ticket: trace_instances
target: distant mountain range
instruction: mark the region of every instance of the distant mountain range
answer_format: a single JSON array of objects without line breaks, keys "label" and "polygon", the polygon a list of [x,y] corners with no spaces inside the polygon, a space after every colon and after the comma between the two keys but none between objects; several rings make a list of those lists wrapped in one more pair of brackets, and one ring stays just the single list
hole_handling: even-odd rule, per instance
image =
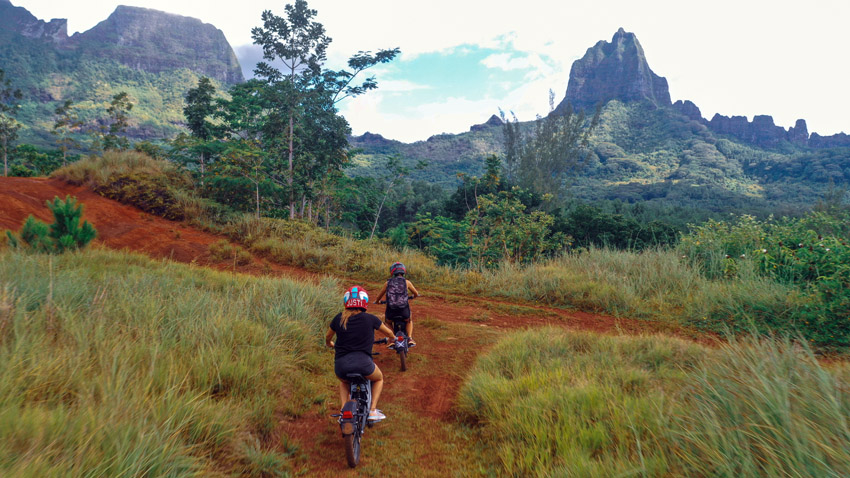
[{"label": "distant mountain range", "polygon": [[[573,64],[566,93],[553,114],[561,113],[567,104],[586,110],[602,104],[601,122],[595,133],[586,165],[569,191],[580,198],[660,201],[714,208],[787,205],[795,207],[810,205],[828,188],[850,183],[850,136],[843,133],[830,136],[810,135],[802,118],[786,131],[766,115],[755,116],[751,122],[742,116],[703,118],[698,106],[687,100],[671,101],[667,80],[653,72],[635,35],[620,28],[610,41],[599,41]],[[18,119],[26,125],[21,140],[46,145],[54,143],[49,134],[55,106],[64,99],[74,100],[82,117],[92,121],[102,116],[113,94],[127,90],[135,104],[130,134],[138,139],[169,138],[183,129],[182,103],[187,90],[195,86],[200,75],[213,78],[220,88],[243,81],[239,61],[220,30],[199,20],[142,8],[120,6],[105,20],[86,32],[68,36],[65,19],[39,20],[23,8],[0,0],[0,66],[26,96]],[[384,156],[398,154],[411,164],[424,159],[431,165],[413,177],[453,188],[459,173],[481,174],[485,155],[502,152],[502,119],[493,116],[462,134],[442,134],[407,145],[370,132],[350,139],[353,147],[358,148],[350,174],[375,175],[381,173]]]},{"label": "distant mountain range", "polygon": [[[587,165],[576,178],[570,192],[581,198],[593,200],[658,201],[721,210],[784,206],[807,207],[823,195],[825,189],[850,183],[850,136],[842,133],[830,136],[809,135],[805,120],[799,120],[787,130],[775,125],[772,116],[760,115],[748,121],[746,117],[715,115],[710,121],[703,118],[698,107],[688,100],[671,101],[667,80],[653,72],[635,35],[620,28],[610,42],[600,41],[573,63],[565,96],[552,114],[561,114],[567,106],[587,110],[602,105],[601,122],[594,135]],[[391,141],[371,132],[352,139],[352,144],[363,152],[355,158],[354,174],[374,174],[384,155],[397,154],[410,161],[427,160],[432,167],[416,174],[418,178],[447,185],[456,183],[456,172],[481,174],[484,156],[502,151],[502,121],[494,116],[484,123],[472,126],[469,132],[455,135],[445,134],[410,144]]]}]

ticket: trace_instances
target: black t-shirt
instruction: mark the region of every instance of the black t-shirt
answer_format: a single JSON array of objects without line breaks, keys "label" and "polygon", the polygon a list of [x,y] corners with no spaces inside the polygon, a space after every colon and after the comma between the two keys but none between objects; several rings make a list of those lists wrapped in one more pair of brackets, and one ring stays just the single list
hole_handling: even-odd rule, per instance
[{"label": "black t-shirt", "polygon": [[336,333],[335,350],[335,358],[339,358],[351,352],[362,352],[367,354],[371,354],[374,341],[374,330],[380,329],[382,322],[378,317],[364,312],[349,317],[345,330],[341,326],[341,314],[337,314],[330,324],[330,328]]}]

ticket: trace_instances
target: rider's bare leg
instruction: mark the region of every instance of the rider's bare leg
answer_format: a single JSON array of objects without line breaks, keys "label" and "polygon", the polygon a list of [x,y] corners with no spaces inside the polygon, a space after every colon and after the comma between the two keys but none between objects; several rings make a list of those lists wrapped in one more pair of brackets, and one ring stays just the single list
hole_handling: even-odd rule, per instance
[{"label": "rider's bare leg", "polygon": [[341,380],[339,384],[339,391],[340,395],[341,405],[340,409],[342,409],[349,400],[350,387],[350,383],[346,381]]},{"label": "rider's bare leg", "polygon": [[408,337],[412,339],[412,332],[413,328],[412,321],[412,314],[411,312],[411,317],[407,320],[406,327],[406,333]]},{"label": "rider's bare leg", "polygon": [[378,401],[380,397],[382,391],[383,385],[383,376],[381,371],[376,363],[374,372],[366,377],[364,377],[372,382],[372,400],[370,412],[376,410]]}]

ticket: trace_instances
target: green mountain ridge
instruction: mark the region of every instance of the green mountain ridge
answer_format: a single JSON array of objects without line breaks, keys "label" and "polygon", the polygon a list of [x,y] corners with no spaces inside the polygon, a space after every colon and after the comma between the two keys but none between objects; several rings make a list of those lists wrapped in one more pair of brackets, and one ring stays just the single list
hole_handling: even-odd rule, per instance
[{"label": "green mountain ridge", "polygon": [[[809,208],[831,188],[844,187],[850,182],[850,137],[841,133],[831,136],[809,135],[803,119],[787,130],[776,125],[769,115],[757,115],[749,122],[746,117],[717,115],[710,121],[703,118],[698,107],[689,101],[671,102],[666,80],[651,71],[643,50],[634,34],[620,29],[610,42],[600,41],[573,65],[565,98],[551,114],[558,114],[569,105],[585,109],[602,104],[600,123],[594,133],[584,166],[570,183],[569,194],[583,200],[651,201],[699,207],[714,211],[796,210]],[[413,178],[437,183],[449,188],[458,184],[457,173],[480,175],[484,169],[484,156],[502,153],[502,123],[489,121],[458,135],[444,134],[410,144],[387,140],[379,135],[368,133],[350,140],[360,153],[354,159],[352,174],[376,175],[385,156],[396,154],[413,164],[418,161],[429,161],[430,168],[412,173]],[[522,126],[531,129],[532,121]]]},{"label": "green mountain ridge", "polygon": [[143,8],[120,6],[105,20],[88,31],[68,37],[66,20],[56,19],[46,22],[39,20],[22,7],[16,7],[6,0],[0,0],[0,67],[25,96],[17,119],[24,125],[20,141],[51,146],[54,140],[48,133],[53,123],[53,111],[60,102],[69,99],[75,103],[78,113],[90,129],[96,127],[113,95],[121,91],[128,92],[135,106],[130,119],[129,136],[139,139],[159,139],[173,136],[183,129],[183,99],[187,90],[197,85],[200,76],[210,77],[219,86],[243,81],[240,65],[232,49],[221,31],[196,19]]}]

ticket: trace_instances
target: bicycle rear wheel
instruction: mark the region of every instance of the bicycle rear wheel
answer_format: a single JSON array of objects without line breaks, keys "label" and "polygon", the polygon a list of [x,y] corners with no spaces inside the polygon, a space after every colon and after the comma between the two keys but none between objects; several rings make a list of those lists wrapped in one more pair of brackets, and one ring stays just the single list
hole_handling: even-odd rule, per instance
[{"label": "bicycle rear wheel", "polygon": [[357,434],[353,434],[349,435],[345,435],[344,438],[346,457],[349,467],[355,468],[359,462],[360,454],[360,436]]}]

